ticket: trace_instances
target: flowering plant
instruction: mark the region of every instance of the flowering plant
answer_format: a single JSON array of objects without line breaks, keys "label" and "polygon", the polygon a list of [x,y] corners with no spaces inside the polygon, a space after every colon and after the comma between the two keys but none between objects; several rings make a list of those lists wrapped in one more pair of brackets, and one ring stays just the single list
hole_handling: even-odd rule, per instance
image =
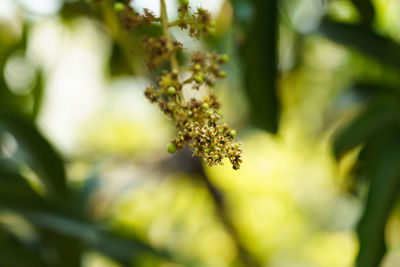
[{"label": "flowering plant", "polygon": [[[160,23],[163,30],[162,35],[157,37],[143,37],[143,43],[148,54],[146,62],[149,71],[154,71],[167,64],[153,85],[149,85],[145,90],[144,94],[149,101],[157,104],[162,112],[169,118],[174,121],[177,132],[176,136],[167,146],[168,152],[173,153],[189,144],[194,156],[202,157],[208,165],[222,164],[223,158],[228,158],[235,170],[240,168],[242,151],[239,143],[235,142],[236,130],[232,129],[225,123],[221,123],[220,104],[214,92],[216,79],[226,78],[226,72],[220,69],[229,59],[226,54],[220,55],[213,53],[193,52],[189,66],[181,66],[176,57],[177,53],[182,51],[183,44],[173,38],[170,32],[170,27],[178,27],[187,31],[190,37],[197,39],[213,33],[215,28],[215,23],[206,9],[199,8],[193,13],[187,0],[182,1],[178,10],[178,19],[169,23],[164,0],[160,0],[161,10],[159,18],[148,9],[144,9],[143,15],[139,13],[128,3],[116,2],[114,8],[120,15],[121,21],[126,29],[133,29],[153,23]],[[185,97],[183,90],[187,88],[198,91],[204,88],[206,92],[201,98],[191,97]],[[188,77],[183,79],[184,73],[189,73]]]}]

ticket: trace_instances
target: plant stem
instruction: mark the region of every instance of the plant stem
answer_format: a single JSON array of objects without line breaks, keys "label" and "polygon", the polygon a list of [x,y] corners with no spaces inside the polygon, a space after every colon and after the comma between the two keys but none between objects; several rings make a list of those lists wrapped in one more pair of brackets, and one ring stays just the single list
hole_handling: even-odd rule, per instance
[{"label": "plant stem", "polygon": [[161,22],[163,30],[163,32],[167,42],[167,48],[172,52],[170,58],[171,68],[174,70],[179,70],[179,67],[175,52],[173,50],[173,44],[171,36],[169,30],[169,24],[167,12],[166,7],[165,0],[160,0],[160,5],[161,9],[160,12]]},{"label": "plant stem", "polygon": [[178,26],[182,23],[191,24],[195,23],[195,20],[191,19],[179,19],[175,21],[169,23],[168,27],[171,27]]}]

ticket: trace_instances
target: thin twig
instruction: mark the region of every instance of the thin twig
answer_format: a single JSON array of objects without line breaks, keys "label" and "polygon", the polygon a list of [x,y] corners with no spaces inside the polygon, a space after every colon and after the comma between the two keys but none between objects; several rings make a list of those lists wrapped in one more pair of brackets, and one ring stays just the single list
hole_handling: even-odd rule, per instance
[{"label": "thin twig", "polygon": [[[162,26],[164,35],[166,38],[167,43],[167,47],[169,51],[173,51],[174,48],[171,36],[169,30],[169,23],[168,18],[165,1],[164,0],[160,0],[160,4],[161,8],[160,13]],[[177,61],[175,53],[173,52],[170,57],[171,66],[173,70],[177,70],[178,72],[179,68],[178,61]]]}]

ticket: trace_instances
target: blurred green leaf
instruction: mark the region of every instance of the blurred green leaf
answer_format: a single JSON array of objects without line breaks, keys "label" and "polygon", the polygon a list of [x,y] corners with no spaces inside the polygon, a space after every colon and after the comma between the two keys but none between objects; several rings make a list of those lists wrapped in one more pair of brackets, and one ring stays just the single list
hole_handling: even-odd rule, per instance
[{"label": "blurred green leaf", "polygon": [[351,87],[351,89],[362,97],[367,99],[371,99],[375,97],[400,97],[400,88],[396,86],[387,85],[381,84],[383,83],[371,82],[360,82]]},{"label": "blurred green leaf", "polygon": [[372,23],[375,16],[375,10],[373,4],[371,0],[352,0],[352,1],[359,11],[362,19],[363,24],[367,26],[371,26]]},{"label": "blurred green leaf", "polygon": [[[244,65],[245,72],[244,76],[245,86],[245,90],[249,103],[251,122],[262,129],[275,133],[278,129],[279,109],[280,109],[276,91],[277,89],[276,83],[277,69],[277,40],[278,18],[278,0],[267,1],[261,0],[254,0],[254,20],[247,30],[248,31],[242,51],[242,61]],[[243,1],[234,1],[235,9]]]},{"label": "blurred green leaf", "polygon": [[378,266],[386,250],[384,235],[386,222],[399,193],[400,185],[400,137],[399,130],[397,127],[396,132],[389,131],[377,137],[381,142],[376,153],[369,154],[368,163],[366,172],[371,182],[365,208],[358,226],[357,231],[360,243],[360,248],[356,265],[358,267],[374,267]]},{"label": "blurred green leaf", "polygon": [[400,69],[400,45],[392,40],[377,34],[367,27],[360,25],[353,25],[335,22],[326,19],[321,22],[318,31],[332,40],[342,44],[356,49],[378,60],[382,63],[390,65]]},{"label": "blurred green leaf", "polygon": [[77,217],[76,218],[54,213],[26,210],[21,210],[21,214],[31,222],[35,226],[59,233],[65,236],[79,240],[88,246],[99,251],[125,265],[129,265],[133,259],[144,253],[148,253],[166,259],[170,257],[167,253],[153,249],[152,247],[139,240],[134,240],[118,236],[106,230],[97,227],[93,223],[87,222]]},{"label": "blurred green leaf", "polygon": [[100,19],[101,18],[101,14],[100,10],[99,5],[98,3],[90,3],[87,1],[65,1],[62,8],[59,13],[62,19],[66,22],[70,22],[79,17],[88,17]]},{"label": "blurred green leaf", "polygon": [[344,128],[340,130],[334,141],[333,147],[335,156],[338,158],[353,148],[354,148],[381,131],[385,130],[385,127],[393,123],[400,123],[400,110],[398,102],[392,99],[382,99],[368,106]]},{"label": "blurred green leaf", "polygon": [[56,152],[52,146],[41,134],[33,123],[19,116],[0,111],[0,131],[5,131],[10,133],[16,140],[19,146],[16,157],[29,165],[30,168],[36,172],[38,176],[46,186],[49,192],[55,195],[61,194],[62,196],[66,191],[65,172],[63,160],[60,155]]},{"label": "blurred green leaf", "polygon": [[28,207],[37,206],[43,204],[43,200],[32,188],[28,183],[27,180],[18,173],[18,168],[15,163],[11,162],[10,160],[6,160],[2,159],[0,162],[0,206],[5,205],[9,207],[11,206]]},{"label": "blurred green leaf", "polygon": [[112,48],[112,52],[110,58],[108,66],[109,66],[110,74],[112,76],[128,75],[132,75],[134,74],[134,70],[132,66],[132,62],[127,61],[131,58],[131,55],[127,56],[125,52],[124,48],[122,48],[120,44],[116,42],[113,42]]},{"label": "blurred green leaf", "polygon": [[35,120],[39,114],[42,103],[42,101],[44,93],[44,75],[42,71],[40,70],[39,70],[36,75],[36,82],[35,86],[32,91],[32,94],[34,99],[33,104],[32,116],[33,120]]},{"label": "blurred green leaf", "polygon": [[0,240],[0,266],[9,267],[43,267],[50,266],[42,259],[41,255],[34,251],[27,248],[21,244],[16,243],[9,240]]},{"label": "blurred green leaf", "polygon": [[[22,28],[21,37],[19,38],[15,37],[16,34],[9,30],[10,25],[3,24],[5,25],[0,24],[0,34],[4,34],[3,38],[13,40],[0,47],[0,73],[3,75],[0,75],[0,105],[1,109],[5,109],[16,113],[20,113],[26,114],[29,109],[27,109],[29,98],[29,96],[18,96],[11,92],[6,82],[4,73],[7,61],[11,55],[18,51],[23,51],[26,49],[27,41],[27,36],[29,27],[26,23]],[[4,42],[0,43],[3,45]],[[7,28],[9,29],[2,29]]]}]

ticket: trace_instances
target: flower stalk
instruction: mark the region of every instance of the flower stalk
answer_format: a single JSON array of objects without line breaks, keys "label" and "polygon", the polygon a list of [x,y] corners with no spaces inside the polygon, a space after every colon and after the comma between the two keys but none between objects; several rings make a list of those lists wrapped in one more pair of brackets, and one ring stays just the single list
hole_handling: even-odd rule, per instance
[{"label": "flower stalk", "polygon": [[[175,123],[177,133],[175,138],[167,146],[167,152],[174,153],[187,145],[192,149],[194,155],[202,158],[209,165],[223,164],[223,159],[227,157],[235,170],[239,169],[242,161],[240,144],[235,142],[236,130],[232,129],[225,123],[221,123],[220,104],[214,92],[215,83],[219,79],[226,78],[226,73],[221,68],[228,60],[228,56],[211,53],[196,52],[192,54],[189,66],[180,66],[176,56],[178,52],[182,51],[183,45],[172,37],[170,27],[178,27],[183,30],[188,30],[188,35],[196,39],[214,33],[215,23],[206,9],[198,8],[195,13],[191,13],[188,1],[183,1],[178,11],[178,19],[170,24],[168,18],[165,0],[160,0],[160,18],[156,17],[151,11],[144,9],[144,14],[137,13],[132,7],[126,4],[122,10],[119,5],[118,9],[124,26],[128,29],[132,29],[153,23],[161,23],[162,35],[157,37],[144,37],[144,46],[148,55],[146,62],[149,71],[154,71],[167,63],[171,68],[163,68],[162,73],[153,84],[147,87],[144,93],[150,102],[157,104],[162,112]],[[183,87],[188,87],[195,91],[202,90],[208,92],[201,97],[192,97],[186,100],[183,94]],[[182,81],[180,75],[181,70],[190,73],[190,77]]]}]

